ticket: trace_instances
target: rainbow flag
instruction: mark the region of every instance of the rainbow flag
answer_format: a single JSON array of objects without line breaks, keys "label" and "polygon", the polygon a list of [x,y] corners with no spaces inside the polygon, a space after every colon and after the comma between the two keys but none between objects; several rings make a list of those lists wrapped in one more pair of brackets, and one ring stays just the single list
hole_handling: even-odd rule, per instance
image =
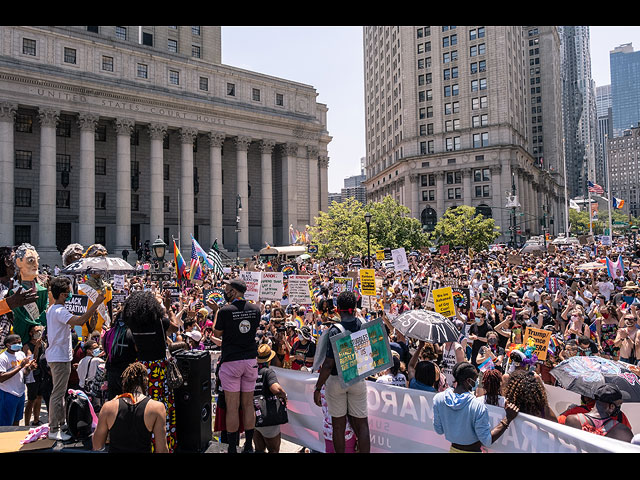
[{"label": "rainbow flag", "polygon": [[557,351],[558,346],[559,344],[557,338],[553,335],[552,335],[549,342],[548,351],[549,353],[555,356]]},{"label": "rainbow flag", "polygon": [[595,319],[589,327],[590,333],[590,337],[592,340],[596,340],[597,328]]},{"label": "rainbow flag", "polygon": [[178,279],[184,278],[188,277],[187,273],[186,264],[179,250],[176,245],[175,240],[174,241],[174,261],[177,275]]}]

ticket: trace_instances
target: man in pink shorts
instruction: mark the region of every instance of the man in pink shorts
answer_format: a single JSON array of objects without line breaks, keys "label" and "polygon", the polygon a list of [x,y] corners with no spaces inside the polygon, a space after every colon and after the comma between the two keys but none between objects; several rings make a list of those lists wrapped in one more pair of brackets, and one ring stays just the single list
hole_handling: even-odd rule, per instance
[{"label": "man in pink shorts", "polygon": [[226,428],[228,433],[229,453],[237,453],[239,421],[239,410],[242,405],[245,442],[243,452],[253,452],[253,436],[255,424],[255,411],[253,403],[255,384],[258,377],[256,331],[260,323],[261,313],[259,306],[248,302],[244,298],[246,283],[238,277],[230,280],[225,280],[225,290],[224,294],[227,304],[218,310],[213,334],[222,340],[219,376],[225,397],[226,409]]}]

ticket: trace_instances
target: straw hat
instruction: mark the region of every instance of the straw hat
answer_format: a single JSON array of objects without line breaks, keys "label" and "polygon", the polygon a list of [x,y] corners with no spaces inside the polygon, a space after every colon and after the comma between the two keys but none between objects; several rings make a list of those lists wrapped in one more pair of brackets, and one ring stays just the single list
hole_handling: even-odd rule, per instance
[{"label": "straw hat", "polygon": [[258,348],[257,363],[264,363],[268,362],[272,360],[276,353],[271,348],[268,344],[261,344]]}]

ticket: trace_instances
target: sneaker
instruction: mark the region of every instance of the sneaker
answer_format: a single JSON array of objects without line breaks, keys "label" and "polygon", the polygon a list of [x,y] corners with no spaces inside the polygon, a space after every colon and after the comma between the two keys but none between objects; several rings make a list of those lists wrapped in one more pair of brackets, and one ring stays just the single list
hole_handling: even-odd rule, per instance
[{"label": "sneaker", "polygon": [[61,430],[59,430],[55,432],[49,432],[48,437],[50,439],[58,441],[62,441],[64,442],[70,440],[72,437]]}]

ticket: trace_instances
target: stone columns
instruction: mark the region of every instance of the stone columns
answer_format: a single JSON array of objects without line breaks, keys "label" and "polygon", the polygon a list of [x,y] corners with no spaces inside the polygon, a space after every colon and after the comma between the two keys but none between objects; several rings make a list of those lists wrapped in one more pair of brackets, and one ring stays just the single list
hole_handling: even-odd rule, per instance
[{"label": "stone columns", "polygon": [[212,245],[215,240],[218,239],[218,248],[222,249],[222,234],[223,230],[222,211],[222,148],[225,138],[225,134],[220,132],[209,132],[210,150],[210,175],[209,179],[210,183],[210,240]]},{"label": "stone columns", "polygon": [[272,153],[276,142],[272,140],[262,140],[260,143],[262,179],[262,214],[261,247],[267,246],[264,244],[274,245],[273,212],[272,172]]},{"label": "stone columns", "polygon": [[181,161],[180,206],[180,231],[181,253],[185,259],[191,258],[191,239],[194,229],[194,170],[193,145],[197,132],[196,128],[184,127],[179,130],[181,145]]},{"label": "stone columns", "polygon": [[309,225],[315,225],[315,219],[318,215],[319,207],[319,192],[318,169],[318,148],[314,146],[307,146],[308,166],[308,184],[309,186],[308,191],[309,213]]},{"label": "stone columns", "polygon": [[249,216],[248,179],[248,149],[251,142],[251,138],[242,136],[239,136],[234,139],[236,150],[237,193],[240,197],[243,209],[238,212],[238,216],[240,217],[237,247],[239,251],[245,251],[250,249],[249,242],[249,224],[248,220]]},{"label": "stone columns", "polygon": [[117,118],[114,125],[117,136],[117,146],[116,199],[116,233],[115,254],[117,255],[121,253],[123,249],[131,250],[131,157],[130,140],[135,122],[131,119]]},{"label": "stone columns", "polygon": [[[150,224],[149,239],[152,244],[159,237],[164,239],[164,168],[163,141],[167,131],[167,125],[159,124],[151,124],[147,127],[150,138],[150,206],[149,220]],[[169,248],[174,247],[170,244]]]},{"label": "stone columns", "polygon": [[444,182],[445,172],[436,172],[436,208],[438,219],[444,215],[445,211],[444,205],[445,199],[445,193]]},{"label": "stone columns", "polygon": [[297,184],[296,182],[298,145],[294,143],[290,144],[284,144],[281,146],[283,155],[282,158],[282,176],[283,220],[282,224],[283,244],[288,245],[291,240],[289,233],[289,228],[291,224],[294,230],[298,229],[297,206]]},{"label": "stone columns", "polygon": [[328,211],[328,172],[329,158],[325,155],[321,155],[318,159],[320,174],[319,173],[320,184],[319,207],[321,211],[326,212]]},{"label": "stone columns", "polygon": [[6,102],[0,102],[0,192],[3,192],[0,196],[0,245],[14,245],[14,160],[15,156],[14,137],[14,122],[17,109],[17,104]]},{"label": "stone columns", "polygon": [[472,197],[473,199],[472,190],[471,180],[472,172],[472,168],[462,168],[463,192],[463,204],[468,206],[472,206]]},{"label": "stone columns", "polygon": [[[502,206],[501,201],[503,193],[501,186],[501,171],[503,170],[501,165],[495,165],[490,167],[491,179],[492,211],[492,217],[495,221],[496,225],[503,227],[502,218]],[[500,229],[504,231],[504,228]]]},{"label": "stone columns", "polygon": [[78,119],[78,124],[80,131],[80,155],[79,176],[80,180],[78,188],[79,198],[78,229],[78,242],[83,246],[87,247],[95,243],[95,130],[99,119],[99,115],[90,113],[80,112]]},{"label": "stone columns", "polygon": [[415,218],[419,218],[420,214],[419,209],[419,192],[418,183],[420,178],[420,174],[415,174],[411,173],[413,174],[409,174],[410,194],[410,198],[408,204],[410,209],[410,213],[411,217]]},{"label": "stone columns", "polygon": [[38,111],[41,128],[40,153],[39,192],[39,222],[38,251],[41,257],[41,262],[46,263],[46,259],[58,253],[56,245],[56,127],[61,111],[48,108],[43,108]]}]

